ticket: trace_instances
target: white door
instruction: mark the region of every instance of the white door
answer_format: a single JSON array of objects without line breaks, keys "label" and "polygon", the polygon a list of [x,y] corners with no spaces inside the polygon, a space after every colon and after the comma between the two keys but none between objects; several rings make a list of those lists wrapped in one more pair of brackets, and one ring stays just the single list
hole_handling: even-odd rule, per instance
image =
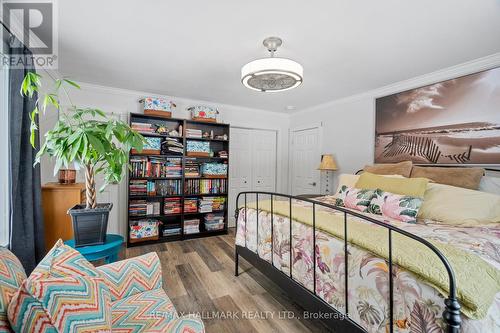
[{"label": "white door", "polygon": [[[243,191],[275,191],[276,175],[276,132],[272,131],[237,128],[231,128],[230,134],[229,167],[229,194],[228,198],[229,202],[228,206],[229,210],[229,226],[234,226],[234,213],[236,206],[236,198],[237,194]],[[243,204],[243,197],[240,197],[240,204]],[[252,201],[251,196],[247,200]]]},{"label": "white door", "polygon": [[253,180],[252,189],[256,191],[261,191],[274,192],[276,187],[276,131],[257,130],[253,130],[252,134],[253,138],[252,143],[252,160]]},{"label": "white door", "polygon": [[244,191],[250,191],[252,187],[252,141],[251,130],[236,128],[231,128],[230,133],[229,162],[229,191],[228,195],[229,221],[229,226],[234,226],[234,221],[235,204],[237,193]]},{"label": "white door", "polygon": [[293,130],[291,134],[291,185],[292,195],[305,194],[311,194],[320,193],[320,173],[317,169],[320,163],[321,156],[320,151],[321,151],[319,139],[319,127],[297,130]]}]

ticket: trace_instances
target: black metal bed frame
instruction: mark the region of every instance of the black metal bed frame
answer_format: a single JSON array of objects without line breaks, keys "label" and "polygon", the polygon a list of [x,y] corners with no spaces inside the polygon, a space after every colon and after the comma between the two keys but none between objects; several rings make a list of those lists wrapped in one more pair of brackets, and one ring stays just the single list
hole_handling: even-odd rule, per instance
[{"label": "black metal bed frame", "polygon": [[[353,216],[382,227],[388,229],[388,250],[389,282],[389,307],[390,333],[394,332],[393,303],[394,303],[392,237],[393,232],[406,236],[423,244],[437,256],[445,267],[449,278],[449,293],[444,302],[445,308],[443,315],[443,319],[446,325],[446,333],[458,333],[461,325],[460,306],[456,294],[456,284],[454,272],[446,257],[432,244],[428,241],[411,233],[375,219],[338,206],[331,205],[306,198],[273,192],[247,191],[238,193],[236,200],[236,228],[238,228],[238,217],[240,210],[239,202],[240,196],[244,195],[245,221],[245,229],[247,225],[247,195],[255,195],[256,210],[259,211],[259,195],[270,196],[271,230],[271,263],[259,258],[257,246],[257,254],[246,248],[246,229],[245,233],[245,246],[235,245],[235,276],[239,275],[238,266],[240,256],[245,259],[283,289],[291,299],[300,305],[308,312],[320,314],[321,320],[336,332],[367,332],[361,326],[349,318],[348,287],[348,234],[348,222],[347,215]],[[345,289],[345,314],[331,306],[316,294],[316,256],[315,252],[316,238],[316,205],[339,211],[344,213],[344,235],[345,277],[344,285]],[[292,200],[300,200],[312,204],[312,217],[313,239],[312,253],[313,263],[313,288],[312,292],[293,279],[292,266]],[[274,267],[273,256],[273,223],[274,217],[273,202],[275,197],[288,198],[290,208],[289,212],[290,228],[290,275],[286,274]],[[257,245],[259,238],[258,231],[259,215],[258,213],[256,218],[257,230]]]}]

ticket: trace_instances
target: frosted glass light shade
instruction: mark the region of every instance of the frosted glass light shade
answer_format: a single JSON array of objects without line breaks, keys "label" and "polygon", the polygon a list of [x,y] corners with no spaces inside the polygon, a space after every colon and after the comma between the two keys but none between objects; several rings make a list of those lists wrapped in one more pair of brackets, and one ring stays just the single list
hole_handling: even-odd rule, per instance
[{"label": "frosted glass light shade", "polygon": [[295,88],[301,84],[303,80],[303,66],[292,60],[284,58],[272,57],[270,58],[265,58],[252,61],[243,66],[241,72],[241,80],[244,86],[253,90],[265,92],[274,92],[283,91]]}]

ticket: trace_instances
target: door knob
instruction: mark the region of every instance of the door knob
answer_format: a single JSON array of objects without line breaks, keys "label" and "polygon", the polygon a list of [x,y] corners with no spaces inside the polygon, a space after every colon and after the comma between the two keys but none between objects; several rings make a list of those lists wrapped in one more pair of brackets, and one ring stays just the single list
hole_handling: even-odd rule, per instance
[{"label": "door knob", "polygon": [[308,185],[315,186],[316,186],[316,182],[312,182],[314,183],[308,183]]}]

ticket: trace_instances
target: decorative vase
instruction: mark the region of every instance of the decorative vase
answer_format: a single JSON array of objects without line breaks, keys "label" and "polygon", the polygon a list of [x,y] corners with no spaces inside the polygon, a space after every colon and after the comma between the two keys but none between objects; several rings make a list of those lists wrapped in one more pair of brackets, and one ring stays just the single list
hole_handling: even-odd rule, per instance
[{"label": "decorative vase", "polygon": [[60,169],[58,173],[58,180],[60,184],[74,184],[76,181],[76,170],[72,169]]}]

